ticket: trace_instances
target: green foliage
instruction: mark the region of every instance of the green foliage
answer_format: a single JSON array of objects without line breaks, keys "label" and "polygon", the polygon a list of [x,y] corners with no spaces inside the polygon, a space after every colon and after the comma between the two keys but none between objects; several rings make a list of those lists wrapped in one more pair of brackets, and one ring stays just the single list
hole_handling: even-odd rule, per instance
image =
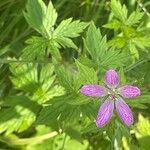
[{"label": "green foliage", "polygon": [[[58,67],[60,68],[56,70],[56,74],[60,83],[66,90],[66,91],[65,95],[52,99],[54,100],[49,101],[46,107],[43,107],[42,111],[41,111],[37,121],[38,124],[50,124],[50,125],[54,122],[61,126],[66,126],[70,123],[75,123],[80,120],[83,120],[83,118],[87,117],[87,116],[93,120],[94,117],[96,112],[97,106],[97,101],[96,103],[92,102],[90,97],[82,96],[79,92],[80,87],[82,86],[81,83],[90,83],[94,82],[97,83],[98,81],[96,72],[93,69],[83,65],[80,62],[76,61],[76,64],[78,68],[79,73],[75,76],[72,75],[68,70],[63,68],[64,67]],[[49,120],[48,122],[46,121]]]},{"label": "green foliage", "polygon": [[[104,150],[114,149],[118,150],[122,149],[127,150],[149,150],[150,132],[149,110],[150,102],[150,80],[149,76],[150,72],[150,50],[149,21],[148,2],[117,0],[106,1],[78,0],[58,0],[54,1],[46,0],[30,0],[14,1],[6,0],[0,2],[0,11],[1,15],[0,22],[0,70],[0,149],[19,150]],[[84,96],[79,89],[86,84],[98,84],[103,85],[105,81],[104,74],[108,69],[115,69],[119,72],[121,85],[130,84],[137,86],[141,89],[141,96],[131,99],[125,99],[133,111],[134,117],[134,123],[130,128],[123,124],[115,111],[111,120],[107,126],[103,128],[97,128],[95,121],[99,108],[105,98]]]},{"label": "green foliage", "polygon": [[49,37],[51,36],[50,31],[52,32],[54,24],[55,24],[57,18],[57,14],[56,11],[53,6],[51,2],[50,1],[47,7],[46,6],[42,0],[36,0],[38,1],[32,0],[28,0],[28,2],[26,6],[27,13],[25,12],[24,11],[24,15],[27,21],[30,25],[32,27],[38,32],[44,36],[45,37]]},{"label": "green foliage", "polygon": [[[104,37],[103,38],[100,32],[100,30],[95,27],[94,23],[91,23],[89,28],[88,29],[86,36],[86,39],[84,40],[85,48],[89,53],[93,59],[94,60],[98,61],[96,62],[99,63],[99,59],[100,60],[104,57],[105,53],[107,50],[106,36]],[[97,42],[98,41],[100,42]]]},{"label": "green foliage", "polygon": [[[43,60],[43,58],[45,55],[45,51],[47,47],[47,44],[46,39],[45,39],[42,37],[34,37],[36,36],[32,37],[27,40],[26,39],[26,44],[27,42],[28,46],[24,48],[22,56],[23,59],[29,58],[27,59],[32,60],[32,58],[35,58],[39,60]],[[32,49],[32,53],[31,51]]]},{"label": "green foliage", "polygon": [[31,92],[31,93],[35,91],[33,90],[36,90],[36,86],[38,86],[37,71],[36,66],[37,68],[36,64],[35,67],[32,63],[26,64],[21,64],[15,63],[17,64],[12,64],[10,68],[11,71],[13,75],[13,77],[11,77],[11,80],[16,87],[16,88],[23,89],[23,90]]},{"label": "green foliage", "polygon": [[72,18],[65,20],[61,22],[59,26],[58,26],[54,32],[53,36],[54,40],[55,38],[57,42],[64,47],[70,47],[76,49],[77,49],[76,45],[74,44],[70,38],[78,37],[79,35],[87,25],[86,23],[82,22],[78,21],[80,20],[74,21],[72,23]]},{"label": "green foliage", "polygon": [[[44,143],[35,144],[31,144],[26,147],[27,150],[42,150],[44,145],[45,150],[49,150],[49,148],[53,150],[59,150],[63,148],[67,150],[75,150],[77,146],[79,150],[86,150],[88,146],[88,142],[86,141],[84,141],[81,143],[74,139],[73,139],[68,135],[63,134],[63,135],[58,136],[60,137],[55,137],[54,140],[49,140],[42,142]],[[63,144],[64,142],[64,146]]]},{"label": "green foliage", "polygon": [[[59,50],[62,47],[66,48],[67,47],[77,49],[77,47],[71,39],[79,36],[81,32],[85,29],[88,24],[83,22],[78,21],[80,20],[74,21],[72,21],[72,18],[64,20],[60,23],[56,29],[54,28],[56,21],[57,17],[57,13],[53,6],[51,2],[50,1],[47,7],[44,2],[41,0],[36,0],[38,1],[32,0],[28,0],[27,7],[26,5],[27,12],[24,12],[24,15],[29,25],[42,35],[44,37],[34,37],[25,41],[30,45],[23,50],[23,56],[21,56],[25,59],[30,59],[28,60],[34,59],[40,57],[40,58],[45,56],[46,59],[50,53],[54,57],[60,60],[61,58]],[[31,51],[32,49],[32,53],[30,56]],[[47,54],[46,50],[47,51],[49,52]]]},{"label": "green foliage", "polygon": [[92,83],[90,84],[95,83],[99,82],[98,81],[97,72],[92,68],[86,66],[82,64],[78,61],[75,62],[77,67],[78,67],[79,74],[78,75],[77,80],[81,82],[79,83],[87,84]]},{"label": "green foliage", "polygon": [[143,136],[141,137],[146,136],[150,136],[150,122],[148,118],[144,118],[141,114],[138,116],[139,120],[139,121],[136,126],[137,126],[138,133],[141,134],[138,136]]},{"label": "green foliage", "polygon": [[108,45],[106,40],[106,36],[102,37],[102,36],[99,29],[98,30],[92,22],[89,28],[86,35],[86,39],[84,41],[85,50],[90,54],[93,60],[96,64],[98,68],[100,66],[106,68],[112,67],[114,68],[123,66],[124,64],[128,62],[129,58],[129,56],[125,53],[112,49],[108,49]]},{"label": "green foliage", "polygon": [[144,14],[144,13],[136,11],[133,11],[128,18],[125,24],[130,26],[135,25],[139,23],[140,23],[140,21],[142,18]]},{"label": "green foliage", "polygon": [[88,99],[87,98],[76,95],[65,95],[60,97],[52,99],[44,108],[43,106],[43,108],[39,115],[39,116],[37,119],[36,124],[43,124],[50,125],[53,129],[58,130],[61,128],[61,129],[65,131],[68,130],[68,126],[72,125],[71,126],[71,127],[78,126],[80,130],[81,126],[84,126],[84,120],[86,119],[90,120],[89,119],[93,121],[94,118],[96,114],[98,103],[95,103]]},{"label": "green foliage", "polygon": [[108,45],[112,47],[117,48],[128,51],[129,50],[131,55],[134,63],[135,59],[139,59],[139,54],[140,54],[139,50],[141,50],[147,52],[147,47],[149,47],[149,42],[147,42],[150,38],[148,33],[147,35],[143,26],[142,28],[142,25],[141,20],[144,15],[144,13],[139,11],[139,10],[134,11],[129,15],[128,16],[128,11],[125,5],[122,6],[120,2],[117,0],[112,0],[111,3],[111,10],[114,16],[110,22],[103,26],[106,28],[113,29],[116,34],[117,32],[117,35],[109,41]]},{"label": "green foliage", "polygon": [[[114,16],[117,20],[111,20],[115,22],[112,25],[114,25],[114,29],[116,28],[117,30],[117,25],[119,25],[119,24],[123,26],[123,24],[130,26],[137,25],[135,24],[139,23],[142,18],[144,14],[143,12],[139,12],[137,9],[137,11],[133,11],[128,17],[128,11],[125,5],[121,5],[120,1],[116,0],[112,0],[111,3],[111,10]],[[118,26],[119,29],[122,26]],[[108,28],[109,28],[109,26],[107,26]],[[110,25],[110,29],[111,27]]]},{"label": "green foliage", "polygon": [[128,11],[125,5],[122,6],[118,0],[111,0],[111,7],[112,13],[113,13],[115,17],[123,22],[125,22],[127,18],[127,15]]},{"label": "green foliage", "polygon": [[10,69],[12,73],[12,75],[11,80],[16,88],[24,91],[31,95],[32,99],[38,101],[39,103],[43,103],[56,96],[59,96],[63,94],[64,92],[63,88],[61,86],[55,85],[54,84],[56,76],[54,75],[53,74],[54,70],[54,66],[52,64],[48,64],[42,67],[39,73],[38,70],[38,65],[36,64],[30,63],[26,64],[22,63],[22,64],[15,63],[11,65]]},{"label": "green foliage", "polygon": [[131,106],[136,108],[137,106],[137,108],[146,109],[148,108],[147,105],[148,104],[150,103],[150,98],[149,93],[145,93],[147,94],[144,94],[141,96],[137,98],[134,99],[136,100],[132,99],[134,100],[129,100],[128,102]]},{"label": "green foliage", "polygon": [[0,124],[0,133],[4,133],[2,132],[6,131],[6,134],[9,134],[15,131],[19,133],[29,128],[33,123],[36,119],[36,115],[40,109],[40,106],[36,103],[32,101],[26,97],[22,96],[15,96],[11,97],[8,97],[4,99],[1,103],[1,108],[0,113],[1,117]]},{"label": "green foliage", "polygon": [[[65,86],[65,88],[68,93],[72,92],[73,93],[79,93],[79,90],[82,85],[82,84],[89,83],[96,83],[98,82],[97,73],[94,69],[89,67],[82,64],[78,61],[76,60],[75,64],[76,64],[77,69],[73,68],[75,70],[71,71],[76,75],[71,74],[70,70],[63,68],[65,67],[60,67],[59,65],[59,67],[56,71],[56,73],[58,77],[60,83],[64,88]],[[78,72],[77,70],[78,68]]]},{"label": "green foliage", "polygon": [[135,134],[138,140],[138,144],[140,149],[147,150],[149,149],[150,143],[149,145],[150,135],[150,122],[148,118],[144,118],[141,114],[139,114],[138,119],[138,123],[136,125]]}]

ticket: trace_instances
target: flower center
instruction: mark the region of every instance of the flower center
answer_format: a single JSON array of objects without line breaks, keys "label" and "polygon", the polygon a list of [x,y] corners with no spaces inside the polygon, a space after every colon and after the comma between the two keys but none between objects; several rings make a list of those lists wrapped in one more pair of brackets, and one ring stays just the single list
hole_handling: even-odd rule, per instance
[{"label": "flower center", "polygon": [[117,89],[115,88],[107,88],[108,90],[108,94],[113,98],[111,99],[116,100],[118,93]]}]

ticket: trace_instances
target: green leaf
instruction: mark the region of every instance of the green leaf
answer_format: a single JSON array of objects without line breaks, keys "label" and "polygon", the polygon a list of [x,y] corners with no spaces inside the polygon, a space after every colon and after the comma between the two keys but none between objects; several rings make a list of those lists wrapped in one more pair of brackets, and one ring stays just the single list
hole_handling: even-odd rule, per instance
[{"label": "green leaf", "polygon": [[28,39],[26,42],[28,45],[23,49],[22,56],[21,54],[22,59],[27,60],[31,60],[29,61],[36,59],[40,61],[40,60],[43,61],[48,57],[49,53],[58,60],[60,60],[61,56],[59,50],[60,46],[55,40],[51,39],[50,40],[42,37],[34,37],[36,36],[33,37]]},{"label": "green leaf", "polygon": [[127,15],[128,11],[125,5],[122,6],[119,0],[111,0],[111,10],[115,17],[125,23],[126,19],[127,19]]},{"label": "green leaf", "polygon": [[137,121],[136,128],[137,130],[140,135],[139,136],[139,137],[143,136],[141,137],[146,136],[150,136],[150,120],[148,118],[144,118],[140,113],[138,117],[138,123]]},{"label": "green leaf", "polygon": [[99,62],[104,56],[107,49],[106,37],[104,36],[103,38],[100,31],[98,28],[97,29],[93,22],[90,25],[86,34],[86,38],[84,40],[84,45],[85,49],[86,49],[93,59],[95,61],[98,63],[99,63]]},{"label": "green leaf", "polygon": [[24,12],[24,15],[27,21],[30,25],[32,27],[38,32],[43,35],[44,33],[45,35],[45,31],[46,29],[44,27],[43,22],[46,12],[46,7],[42,0],[28,0],[27,3],[26,8],[27,12]]},{"label": "green leaf", "polygon": [[114,139],[118,140],[117,141],[118,147],[121,147],[122,145],[122,138],[124,137],[128,137],[129,140],[131,138],[130,134],[130,130],[127,128],[125,127],[127,126],[123,126],[125,125],[121,123],[119,119],[119,121],[117,120],[115,120],[116,127],[115,125],[114,130],[115,128]]},{"label": "green leaf", "polygon": [[34,29],[45,37],[52,37],[51,32],[48,32],[50,31],[48,30],[53,31],[53,27],[55,23],[57,18],[57,14],[55,9],[54,9],[52,4],[50,1],[48,7],[46,6],[42,0],[28,0],[26,7],[27,12],[24,12],[24,15],[27,21],[32,28],[34,28]]},{"label": "green leaf", "polygon": [[54,74],[54,66],[52,64],[48,64],[44,66],[43,66],[40,72],[39,81],[39,85],[40,85],[36,91],[34,93],[32,98],[36,100],[39,100],[37,101],[43,103],[45,102],[53,98],[53,97],[60,96],[64,94],[64,88],[58,85],[54,85],[55,80],[56,76],[52,74]]},{"label": "green leaf", "polygon": [[126,80],[125,72],[123,68],[120,68],[119,73],[120,78],[120,82],[122,85],[127,83],[127,78]]},{"label": "green leaf", "polygon": [[64,37],[60,37],[55,39],[62,47],[67,48],[65,47],[77,49],[78,48],[73,42],[71,39]]},{"label": "green leaf", "polygon": [[[84,117],[88,117],[92,120],[95,118],[97,110],[98,103],[95,103],[88,97],[83,96],[75,94],[65,94],[65,95],[58,97],[53,98],[52,100],[47,103],[47,106],[43,107],[43,108],[39,115],[36,123],[38,124],[42,124],[54,126],[54,128],[58,125],[62,126],[62,125],[66,126],[70,125],[70,122],[73,126],[73,124],[77,124],[79,120],[84,119]],[[87,101],[85,102],[82,101],[83,99]]]},{"label": "green leaf", "polygon": [[54,7],[53,6],[52,2],[50,1],[47,8],[46,9],[46,14],[44,18],[44,23],[43,21],[44,26],[47,30],[48,33],[50,29],[50,35],[53,34],[51,32],[53,32],[53,29],[56,22],[57,17],[57,13]]},{"label": "green leaf", "polygon": [[118,50],[109,49],[106,53],[102,60],[101,59],[100,65],[101,65],[106,68],[114,68],[121,67],[125,66],[128,62],[130,57],[127,53],[123,52],[122,52]]},{"label": "green leaf", "polygon": [[12,82],[15,86],[18,89],[22,89],[24,91],[28,92],[33,93],[37,90],[39,85],[38,84],[38,78],[37,65],[38,64],[34,65],[31,63],[26,64],[22,63],[14,63],[10,65],[10,71],[12,72],[12,76],[10,77]]},{"label": "green leaf", "polygon": [[[88,29],[87,33],[86,38],[84,41],[84,46],[86,51],[87,50],[90,55],[91,55],[92,59],[98,67],[101,66],[105,68],[114,67],[114,68],[124,66],[125,62],[127,62],[129,58],[129,54],[128,56],[125,52],[121,52],[118,50],[108,49],[108,45],[107,44],[105,35],[103,38],[102,36],[99,29],[97,29],[93,23],[92,23]],[[115,44],[118,44],[118,41],[111,40],[109,43],[109,45],[111,45],[115,46]],[[125,44],[125,39],[121,38],[123,39],[123,44]],[[122,44],[121,45],[122,47]]]},{"label": "green leaf", "polygon": [[136,108],[136,107],[139,108],[143,109],[147,109],[147,104],[149,104],[150,102],[150,96],[148,92],[147,94],[139,96],[139,97],[129,100],[127,102],[129,105]]},{"label": "green leaf", "polygon": [[16,87],[16,88],[24,91],[31,95],[31,99],[34,100],[38,101],[39,103],[43,103],[56,96],[59,96],[64,94],[64,90],[61,86],[57,85],[54,85],[55,79],[55,75],[53,75],[54,71],[54,68],[52,64],[48,64],[42,67],[42,68],[38,75],[38,66],[31,63],[25,64],[20,64],[16,63],[11,65],[10,69],[13,75],[12,74],[11,80]]},{"label": "green leaf", "polygon": [[59,50],[61,47],[59,44],[58,42],[57,44],[57,41],[53,39],[51,39],[48,44],[47,47],[48,52],[50,52],[50,53],[55,59],[60,61],[61,60],[61,56]]},{"label": "green leaf", "polygon": [[57,69],[55,69],[56,74],[58,77],[59,82],[64,88],[65,86],[66,91],[70,92],[74,92],[75,90],[73,84],[74,79],[72,75],[68,70],[61,66],[59,66],[57,67],[56,65]]},{"label": "green leaf", "polygon": [[97,72],[92,68],[90,68],[82,64],[78,61],[76,59],[76,63],[75,61],[77,67],[78,67],[79,74],[77,78],[78,81],[79,79],[80,83],[84,84],[93,83],[97,83],[98,81]]},{"label": "green leaf", "polygon": [[113,20],[110,22],[102,26],[109,29],[117,29],[121,28],[122,24],[120,21],[113,19],[115,20]]},{"label": "green leaf", "polygon": [[150,145],[149,140],[150,142],[150,122],[149,118],[146,118],[140,114],[139,113],[138,119],[138,123],[137,121],[136,126],[135,131],[134,131],[139,144],[140,148],[144,150],[148,150]]},{"label": "green leaf", "polygon": [[135,11],[133,12],[132,12],[130,16],[128,18],[126,22],[126,25],[132,26],[135,25],[140,22],[141,18],[143,17],[144,13],[136,11]]},{"label": "green leaf", "polygon": [[10,45],[6,45],[5,47],[0,48],[0,56],[4,55],[6,52],[10,50]]},{"label": "green leaf", "polygon": [[71,139],[67,141],[66,142],[66,143],[64,147],[66,150],[77,150],[77,146],[78,148],[78,150],[87,150],[89,144],[87,140],[85,140],[81,143],[75,140]]},{"label": "green leaf", "polygon": [[78,106],[74,106],[66,103],[66,101],[68,101],[71,96],[67,97],[66,95],[64,96],[59,97],[52,99],[54,100],[51,100],[48,106],[43,107],[42,111],[41,111],[37,120],[37,124],[41,124],[52,125],[55,123],[58,124],[58,123],[62,124],[64,122],[68,122],[67,124],[69,124],[69,122],[70,122],[75,123],[77,118],[78,119],[79,119],[80,113],[79,107]]},{"label": "green leaf", "polygon": [[[87,125],[83,128],[82,128],[81,132],[82,130],[82,134],[93,133],[97,133],[99,131],[99,127],[98,129],[95,123],[95,122],[93,122]],[[104,130],[102,129],[101,129],[102,131]]]},{"label": "green leaf", "polygon": [[68,96],[70,97],[66,96],[69,98],[65,98],[69,100],[66,100],[67,103],[71,105],[83,105],[88,103],[92,100],[91,99],[90,97],[83,96],[85,95],[81,95],[77,94],[79,95],[75,95],[71,94],[73,95]]},{"label": "green leaf", "polygon": [[146,52],[148,52],[147,48],[150,46],[150,42],[148,41],[150,41],[150,37],[148,36],[144,36],[140,37],[137,37],[133,38],[133,43],[136,43],[134,44],[142,50]]},{"label": "green leaf", "polygon": [[125,46],[127,41],[125,37],[121,37],[117,36],[115,37],[108,42],[108,45],[112,47],[117,48],[119,49],[124,47]]},{"label": "green leaf", "polygon": [[63,20],[55,30],[54,33],[54,38],[60,38],[58,37],[62,38],[61,37],[71,38],[78,37],[81,32],[83,32],[83,31],[87,26],[89,24],[82,22],[78,21],[80,20],[72,21],[72,18],[68,18],[70,19]]},{"label": "green leaf", "polygon": [[56,69],[56,73],[58,77],[60,84],[64,87],[65,87],[67,93],[69,93],[78,94],[79,92],[80,87],[84,84],[89,83],[97,83],[98,81],[97,73],[96,72],[93,68],[88,68],[90,67],[85,66],[76,60],[76,66],[78,67],[78,71],[74,69],[74,70],[71,71],[73,72],[68,71],[68,69],[58,66],[60,67]]},{"label": "green leaf", "polygon": [[32,37],[27,40],[26,41],[27,45],[28,44],[23,50],[23,52],[21,56],[24,60],[32,60],[34,59],[43,60],[46,53],[45,51],[47,47],[48,40],[42,37],[38,37],[34,36],[35,37]]},{"label": "green leaf", "polygon": [[55,74],[51,80],[50,78],[54,73],[54,66],[53,65],[49,63],[49,64],[46,65],[42,67],[40,74],[40,78],[39,81],[45,89],[46,90],[51,86],[54,81],[55,77]]},{"label": "green leaf", "polygon": [[78,127],[74,127],[70,126],[65,129],[65,133],[71,137],[71,138],[75,139],[80,142],[84,141],[83,140],[81,133]]},{"label": "green leaf", "polygon": [[111,141],[115,142],[116,140],[116,144],[112,145],[113,146],[117,149],[118,147],[122,147],[122,139],[123,137],[127,137],[129,140],[131,137],[129,128],[127,128],[121,121],[114,117],[111,119],[111,121],[109,125],[105,127],[105,131],[107,132],[107,135]]},{"label": "green leaf", "polygon": [[12,97],[7,97],[2,101],[0,113],[1,117],[0,122],[0,133],[6,131],[6,135],[7,134],[11,133],[15,131],[17,132],[21,132],[27,129],[32,125],[36,118],[36,115],[40,109],[40,107],[37,103],[32,101],[26,97],[22,96],[16,96]]},{"label": "green leaf", "polygon": [[[146,84],[150,83],[150,77],[149,79],[150,72],[149,65],[150,67],[150,62],[148,62],[144,64],[145,71],[143,72],[145,72],[144,79],[144,83]],[[143,71],[143,70],[142,69],[142,71]]]},{"label": "green leaf", "polygon": [[32,27],[41,34],[45,38],[36,37],[32,38],[27,41],[29,45],[23,50],[23,54],[22,57],[28,59],[43,58],[44,60],[44,56],[48,57],[46,53],[46,50],[51,53],[53,57],[55,57],[60,62],[61,58],[59,50],[62,47],[66,48],[67,47],[71,48],[78,49],[77,47],[71,39],[79,36],[82,31],[86,28],[88,24],[83,22],[78,21],[80,20],[72,21],[72,18],[64,20],[60,23],[56,29],[54,29],[54,26],[57,18],[57,14],[51,2],[51,0],[48,5],[47,7],[42,0],[28,0],[27,7],[26,5],[27,12],[24,12],[24,15],[27,21],[30,25]]},{"label": "green leaf", "polygon": [[137,49],[134,44],[130,41],[129,44],[129,49],[131,54],[133,58],[133,61],[135,59],[139,59],[139,53]]},{"label": "green leaf", "polygon": [[80,20],[72,21],[72,18],[68,18],[70,19],[63,20],[55,30],[53,36],[53,37],[58,43],[64,47],[69,47],[77,49],[76,45],[73,42],[70,38],[74,38],[79,36],[82,31],[83,33],[83,31],[87,26],[89,24],[82,22],[78,21]]}]

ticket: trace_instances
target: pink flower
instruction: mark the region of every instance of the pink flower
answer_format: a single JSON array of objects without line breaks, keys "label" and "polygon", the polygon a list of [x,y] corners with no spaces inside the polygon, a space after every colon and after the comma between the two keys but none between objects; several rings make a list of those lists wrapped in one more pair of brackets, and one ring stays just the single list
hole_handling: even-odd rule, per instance
[{"label": "pink flower", "polygon": [[118,74],[115,70],[111,69],[106,72],[105,79],[106,86],[102,86],[95,84],[90,84],[82,86],[80,90],[81,93],[87,96],[97,97],[101,97],[108,96],[102,105],[101,105],[97,115],[96,124],[97,126],[102,128],[103,127],[111,120],[113,114],[114,108],[123,122],[124,123],[128,126],[132,125],[134,121],[132,112],[130,108],[125,102],[122,97],[127,98],[132,98],[140,95],[141,93],[139,88],[135,86],[130,85],[126,85],[119,88],[118,89],[119,82],[119,78]]}]

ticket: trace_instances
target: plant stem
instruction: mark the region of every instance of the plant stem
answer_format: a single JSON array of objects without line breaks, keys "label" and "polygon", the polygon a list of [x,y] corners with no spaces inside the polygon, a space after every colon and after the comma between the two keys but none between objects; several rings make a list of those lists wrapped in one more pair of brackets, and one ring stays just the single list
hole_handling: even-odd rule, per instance
[{"label": "plant stem", "polygon": [[61,150],[65,149],[64,148],[67,135],[65,134],[63,141]]},{"label": "plant stem", "polygon": [[51,138],[56,137],[54,136],[58,135],[58,132],[55,131],[47,134],[46,134],[35,137],[29,138],[15,139],[13,139],[5,137],[0,137],[0,141],[5,143],[9,145],[23,145],[30,144],[32,142],[33,143],[37,143],[48,139]]}]

